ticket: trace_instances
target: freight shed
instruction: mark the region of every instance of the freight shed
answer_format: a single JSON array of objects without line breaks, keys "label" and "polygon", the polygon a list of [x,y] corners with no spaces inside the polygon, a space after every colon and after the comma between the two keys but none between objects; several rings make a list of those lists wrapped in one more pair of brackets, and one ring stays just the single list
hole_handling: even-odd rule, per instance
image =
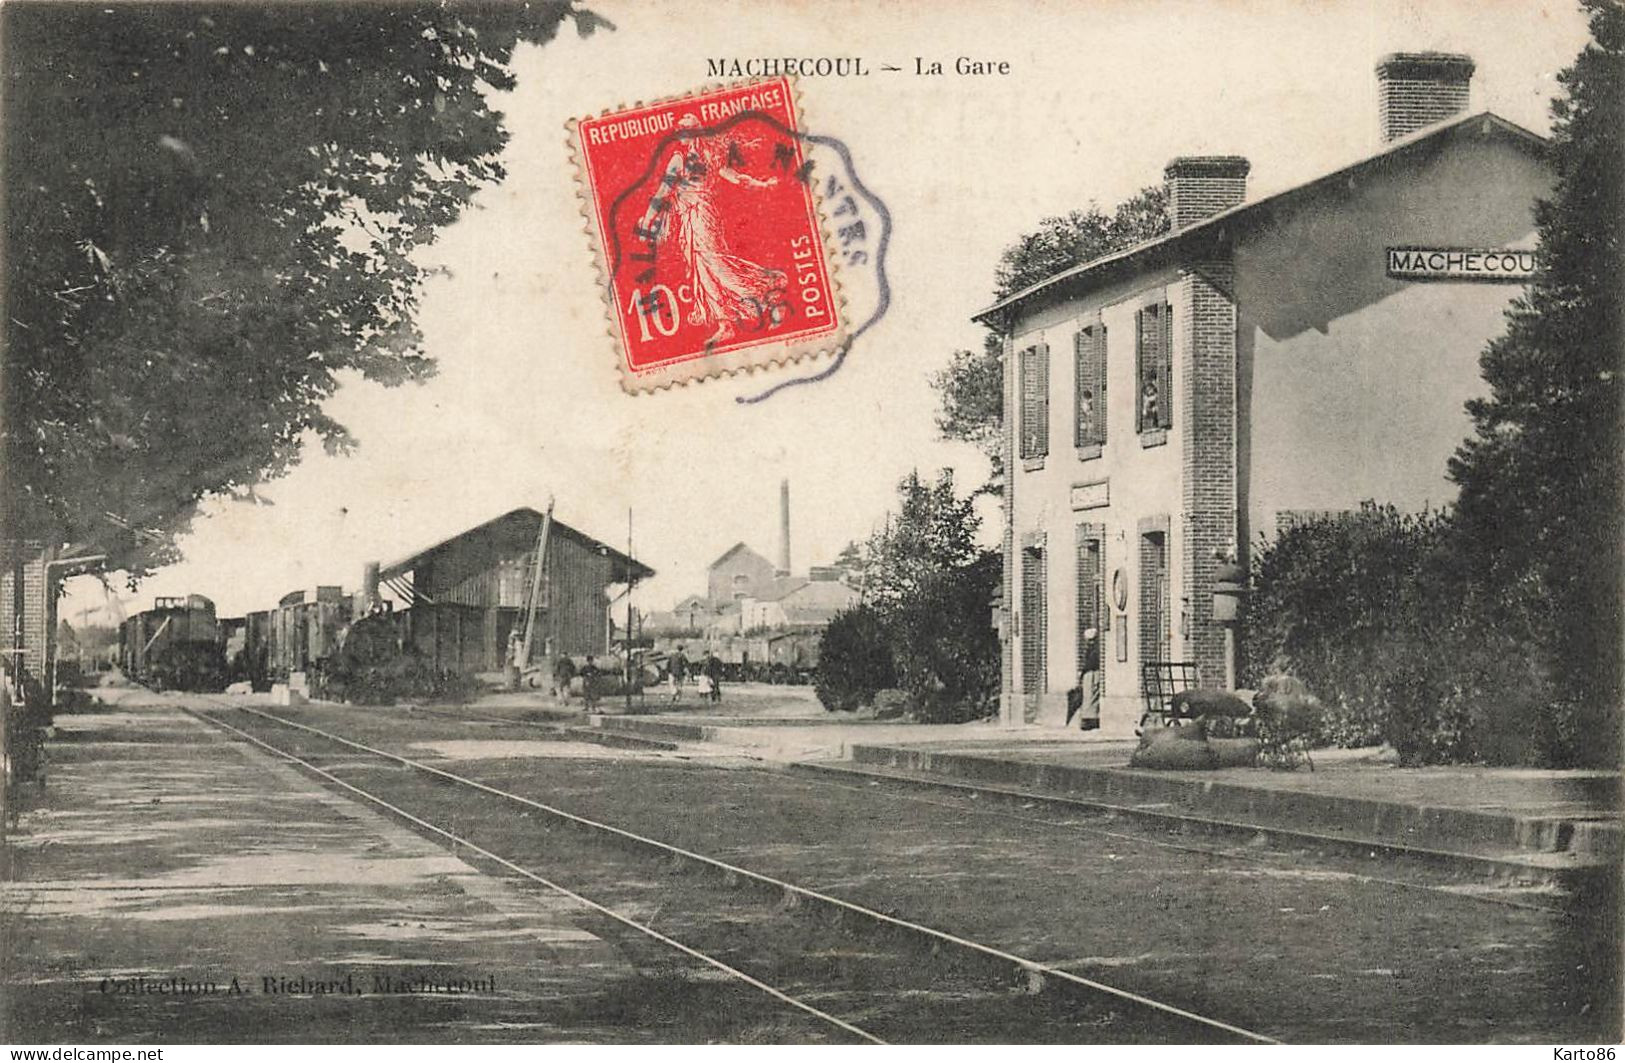
[{"label": "freight shed", "polygon": [[[401,620],[401,636],[440,668],[469,673],[502,669],[511,631],[522,630],[530,592],[530,576],[543,517],[537,510],[520,507],[382,568],[379,579],[407,605]],[[610,587],[632,585],[655,574],[653,570],[602,542],[553,519],[542,580],[537,597],[537,625],[532,637],[531,662],[544,666],[555,657],[608,653],[611,636]]]}]

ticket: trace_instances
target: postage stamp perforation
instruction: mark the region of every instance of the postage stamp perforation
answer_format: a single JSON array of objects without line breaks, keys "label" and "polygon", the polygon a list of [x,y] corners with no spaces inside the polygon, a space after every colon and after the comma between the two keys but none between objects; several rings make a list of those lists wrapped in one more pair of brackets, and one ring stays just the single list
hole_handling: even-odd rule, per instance
[{"label": "postage stamp perforation", "polygon": [[[571,177],[574,187],[577,206],[585,236],[588,242],[589,256],[599,298],[604,304],[604,335],[612,350],[619,342],[611,317],[613,306],[609,294],[611,286],[595,218],[592,213],[590,193],[586,185],[586,161],[580,152],[578,130],[579,120],[572,118],[565,123],[567,144],[571,166]],[[616,371],[621,383],[625,386],[624,371]]]},{"label": "postage stamp perforation", "polygon": [[[617,374],[622,389],[630,394],[656,392],[698,381],[743,376],[834,358],[846,347],[848,302],[840,281],[835,239],[816,179],[798,177],[806,186],[811,225],[822,264],[821,280],[834,321],[806,335],[760,342],[741,342],[726,350],[714,350],[711,344],[652,367],[634,369],[627,354],[615,267],[623,248],[609,245],[617,238],[610,228],[631,187],[612,202],[609,226],[605,222],[605,189],[595,184],[596,177],[587,146],[586,124],[619,116],[635,117],[655,108],[678,106],[721,93],[735,94],[757,88],[785,88],[792,122],[781,130],[797,142],[802,159],[806,160],[805,104],[793,77],[710,84],[689,92],[609,107],[588,117],[571,119],[565,125],[576,193],[606,319],[605,333],[618,353]],[[659,143],[649,165],[632,188],[650,179],[658,171],[657,156],[672,140],[670,134]],[[708,130],[692,138],[678,137],[676,143],[712,136]],[[735,112],[734,122],[757,112]],[[683,185],[685,175],[678,173],[676,179]],[[716,128],[727,129],[728,121]]]}]

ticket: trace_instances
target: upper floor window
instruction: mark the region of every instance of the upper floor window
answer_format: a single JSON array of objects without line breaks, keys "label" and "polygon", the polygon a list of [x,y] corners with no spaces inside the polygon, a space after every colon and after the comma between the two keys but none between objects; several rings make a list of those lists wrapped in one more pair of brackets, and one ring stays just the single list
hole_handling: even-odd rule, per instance
[{"label": "upper floor window", "polygon": [[1143,433],[1169,429],[1172,423],[1172,307],[1164,301],[1143,307],[1137,312],[1136,403],[1136,428]]},{"label": "upper floor window", "polygon": [[1075,445],[1080,448],[1099,447],[1105,443],[1107,434],[1106,371],[1106,329],[1101,320],[1097,319],[1077,332],[1075,340]]},{"label": "upper floor window", "polygon": [[1048,430],[1049,412],[1049,349],[1047,344],[1039,343],[1022,351],[1019,357],[1019,456],[1024,459],[1042,458],[1048,454],[1049,444]]}]

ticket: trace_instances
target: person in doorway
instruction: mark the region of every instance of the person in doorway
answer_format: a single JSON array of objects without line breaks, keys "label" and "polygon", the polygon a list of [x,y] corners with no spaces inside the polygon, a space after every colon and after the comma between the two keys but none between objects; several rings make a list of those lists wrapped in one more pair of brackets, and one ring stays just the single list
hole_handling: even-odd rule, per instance
[{"label": "person in doorway", "polygon": [[712,702],[717,704],[720,700],[720,682],[722,675],[722,665],[720,660],[713,651],[708,653],[704,668],[705,674],[709,681],[709,695]]},{"label": "person in doorway", "polygon": [[1098,631],[1090,627],[1083,634],[1085,644],[1078,686],[1067,693],[1068,708],[1065,726],[1070,727],[1075,716],[1079,718],[1080,729],[1088,730],[1100,727],[1101,683]]},{"label": "person in doorway", "polygon": [[524,634],[518,627],[511,631],[508,641],[506,664],[507,684],[510,690],[519,690],[524,666]]},{"label": "person in doorway", "polygon": [[597,690],[597,680],[600,672],[592,655],[588,655],[578,674],[582,681],[582,689],[585,708],[590,711],[596,706]]}]

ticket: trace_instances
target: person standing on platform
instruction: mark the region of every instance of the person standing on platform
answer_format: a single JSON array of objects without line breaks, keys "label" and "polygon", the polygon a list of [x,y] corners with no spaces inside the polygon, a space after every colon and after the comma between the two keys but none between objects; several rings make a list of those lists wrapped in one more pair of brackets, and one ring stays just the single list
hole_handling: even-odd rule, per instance
[{"label": "person standing on platform", "polygon": [[524,638],[522,630],[517,627],[511,631],[508,641],[506,665],[507,677],[507,684],[510,690],[519,690],[525,662],[524,657]]},{"label": "person standing on platform", "polygon": [[1080,728],[1084,731],[1100,727],[1101,692],[1100,655],[1097,629],[1091,628],[1084,632],[1085,645],[1083,662],[1080,670],[1079,685],[1068,692],[1066,726],[1070,727],[1075,716],[1079,717]]},{"label": "person standing on platform", "polygon": [[720,681],[722,674],[722,665],[720,660],[713,651],[708,653],[704,668],[710,687],[710,700],[714,703],[720,702]]},{"label": "person standing on platform", "polygon": [[583,666],[578,674],[582,681],[582,686],[584,705],[587,711],[591,711],[596,705],[596,683],[599,673],[593,655],[588,655]]},{"label": "person standing on platform", "polygon": [[688,663],[682,647],[679,645],[668,664],[668,676],[671,694],[671,701],[674,705],[680,698],[682,689],[687,679]]}]

